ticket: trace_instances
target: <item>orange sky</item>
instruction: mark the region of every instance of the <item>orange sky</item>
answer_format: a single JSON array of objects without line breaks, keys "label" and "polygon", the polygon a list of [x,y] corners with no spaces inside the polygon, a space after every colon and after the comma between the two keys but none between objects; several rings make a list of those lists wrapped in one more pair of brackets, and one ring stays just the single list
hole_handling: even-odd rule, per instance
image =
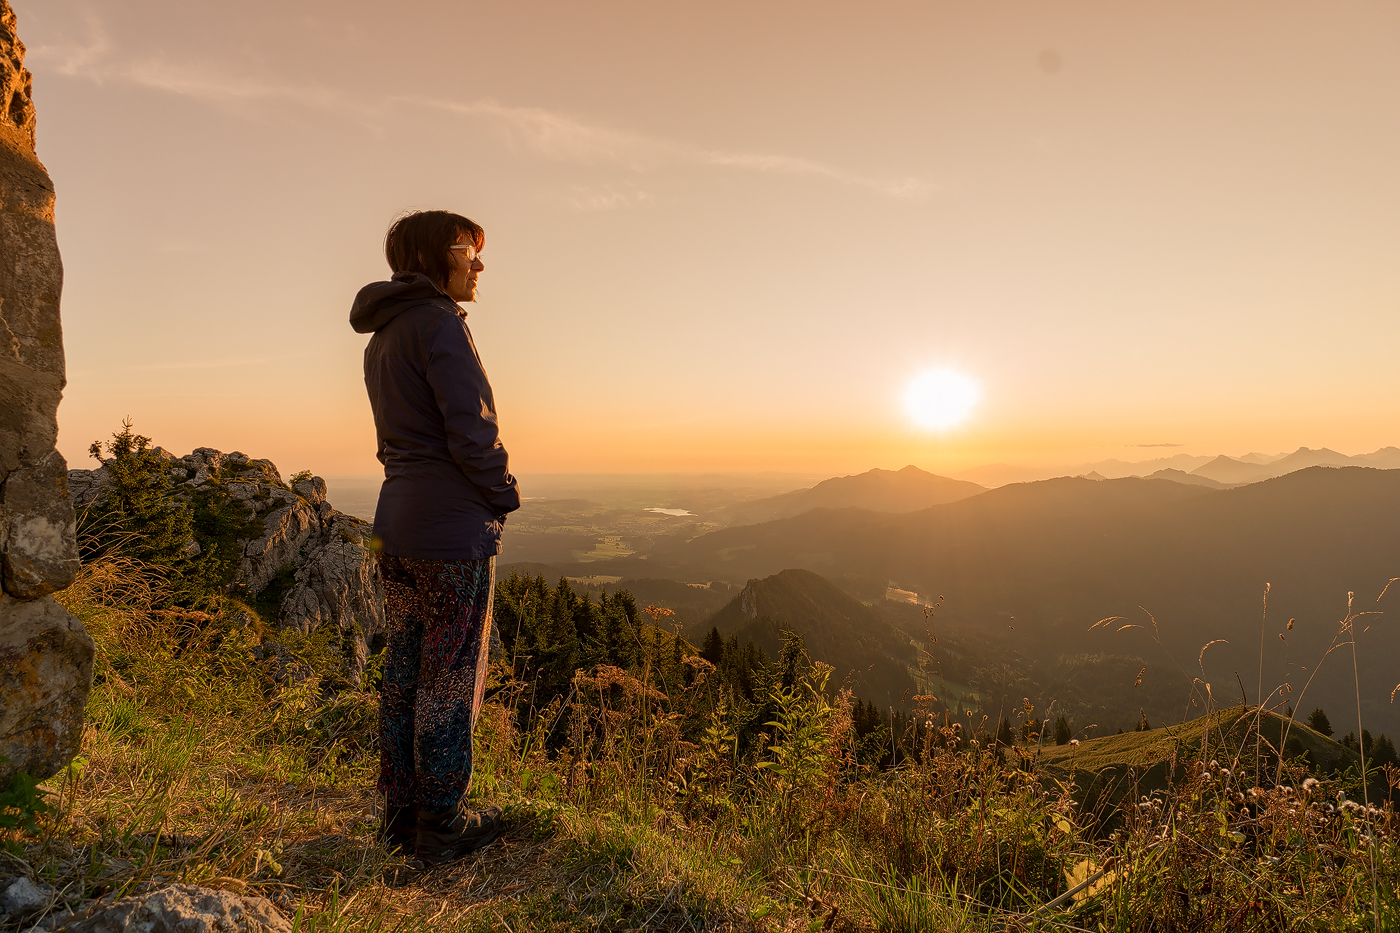
[{"label": "orange sky", "polygon": [[[515,471],[785,470],[847,472],[912,463],[944,473],[988,462],[1037,464],[1327,446],[1352,454],[1400,442],[1400,171],[1400,6],[1372,3],[1070,3],[764,4],[315,2],[215,4],[14,0],[35,79],[40,154],[57,183],[70,385],[60,413],[61,448],[74,466],[126,416],[166,447],[217,446],[328,474],[373,473],[373,434],[359,368],[364,340],[344,323],[355,290],[386,273],[379,247],[387,221],[409,206],[458,209],[487,228],[481,296],[469,319],[495,388]],[[965,426],[940,436],[915,431],[899,407],[908,380],[930,365],[955,366],[982,383],[983,401]]]}]

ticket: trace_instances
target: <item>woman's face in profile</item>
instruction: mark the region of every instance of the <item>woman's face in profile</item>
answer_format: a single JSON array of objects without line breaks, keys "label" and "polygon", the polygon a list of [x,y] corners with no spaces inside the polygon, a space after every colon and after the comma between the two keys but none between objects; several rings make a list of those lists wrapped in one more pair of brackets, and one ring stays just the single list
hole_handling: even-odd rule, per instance
[{"label": "woman's face in profile", "polygon": [[[457,302],[471,302],[475,300],[478,274],[485,268],[474,249],[453,249],[449,250],[451,261],[451,270],[444,290],[450,298]],[[469,235],[463,234],[458,237],[455,246],[471,246],[474,242]]]}]

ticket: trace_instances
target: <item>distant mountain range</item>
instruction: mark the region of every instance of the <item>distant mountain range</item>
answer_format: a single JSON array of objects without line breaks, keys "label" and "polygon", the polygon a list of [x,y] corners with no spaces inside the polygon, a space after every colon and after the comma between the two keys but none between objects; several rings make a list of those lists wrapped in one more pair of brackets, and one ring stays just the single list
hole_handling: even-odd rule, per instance
[{"label": "distant mountain range", "polygon": [[704,517],[730,525],[748,525],[797,515],[815,508],[857,507],[874,511],[896,513],[914,511],[967,498],[985,491],[985,487],[974,483],[932,474],[911,465],[897,471],[876,469],[860,474],[828,479],[811,488],[742,503],[709,513]]},{"label": "distant mountain range", "polygon": [[1400,448],[1390,446],[1368,454],[1349,456],[1324,448],[1316,450],[1303,447],[1288,455],[1263,462],[1243,458],[1237,459],[1221,455],[1191,471],[1191,475],[1210,479],[1223,484],[1236,484],[1257,482],[1315,466],[1341,467],[1346,466],[1358,466],[1382,469],[1400,469]]},{"label": "distant mountain range", "polygon": [[[1387,579],[1400,575],[1400,471],[1316,467],[1230,490],[1167,481],[1062,479],[1003,487],[961,500],[902,515],[858,509],[816,509],[795,517],[660,542],[646,560],[601,561],[588,565],[593,573],[739,582],[800,568],[834,577],[851,574],[887,580],[929,598],[945,597],[940,613],[945,623],[1011,637],[1028,657],[1092,651],[1132,654],[1177,665],[1186,677],[1200,676],[1196,658],[1207,641],[1226,638],[1206,652],[1203,671],[1215,690],[1255,692],[1244,673],[1258,668],[1263,588],[1272,583],[1264,651],[1267,686],[1281,683],[1287,669],[1296,691],[1326,650],[1351,590],[1370,610]],[[1400,730],[1400,712],[1387,701],[1400,671],[1400,639],[1392,623],[1374,617],[1359,654],[1364,712],[1379,730]],[[1302,703],[1342,708],[1350,688],[1350,672],[1334,657]],[[1095,621],[1115,614],[1126,621],[1089,632]],[[1284,643],[1277,638],[1290,616],[1299,620]],[[1156,613],[1159,647],[1147,616],[1139,606]],[[1400,599],[1400,586],[1387,599]]]},{"label": "distant mountain range", "polygon": [[1303,447],[1292,453],[1266,454],[1255,452],[1233,458],[1223,455],[1216,457],[1183,454],[1135,462],[1113,459],[1062,467],[1045,467],[990,464],[954,473],[954,477],[992,487],[1021,482],[1031,482],[1061,476],[1096,475],[1103,478],[1152,477],[1178,480],[1176,473],[1185,473],[1211,479],[1226,485],[1259,481],[1313,466],[1366,466],[1384,469],[1400,469],[1400,448],[1386,447],[1369,454],[1347,456],[1327,449],[1313,450]]}]

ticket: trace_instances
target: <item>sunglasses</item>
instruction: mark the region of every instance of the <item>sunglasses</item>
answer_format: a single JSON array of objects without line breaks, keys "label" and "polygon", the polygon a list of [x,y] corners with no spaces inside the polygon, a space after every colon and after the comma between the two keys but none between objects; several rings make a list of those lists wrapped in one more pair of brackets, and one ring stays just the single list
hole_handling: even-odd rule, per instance
[{"label": "sunglasses", "polygon": [[454,244],[449,246],[449,249],[464,252],[466,261],[471,262],[476,260],[479,254],[478,249],[472,244]]}]

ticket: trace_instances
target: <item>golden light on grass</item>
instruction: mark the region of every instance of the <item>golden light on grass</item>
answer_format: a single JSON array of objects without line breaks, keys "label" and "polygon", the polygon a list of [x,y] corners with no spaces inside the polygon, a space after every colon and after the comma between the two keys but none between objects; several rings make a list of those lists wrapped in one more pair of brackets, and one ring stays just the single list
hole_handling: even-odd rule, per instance
[{"label": "golden light on grass", "polygon": [[981,390],[977,383],[965,375],[953,369],[940,367],[926,370],[914,378],[905,391],[904,404],[906,414],[920,428],[937,431],[946,431],[965,421],[981,398]]}]

